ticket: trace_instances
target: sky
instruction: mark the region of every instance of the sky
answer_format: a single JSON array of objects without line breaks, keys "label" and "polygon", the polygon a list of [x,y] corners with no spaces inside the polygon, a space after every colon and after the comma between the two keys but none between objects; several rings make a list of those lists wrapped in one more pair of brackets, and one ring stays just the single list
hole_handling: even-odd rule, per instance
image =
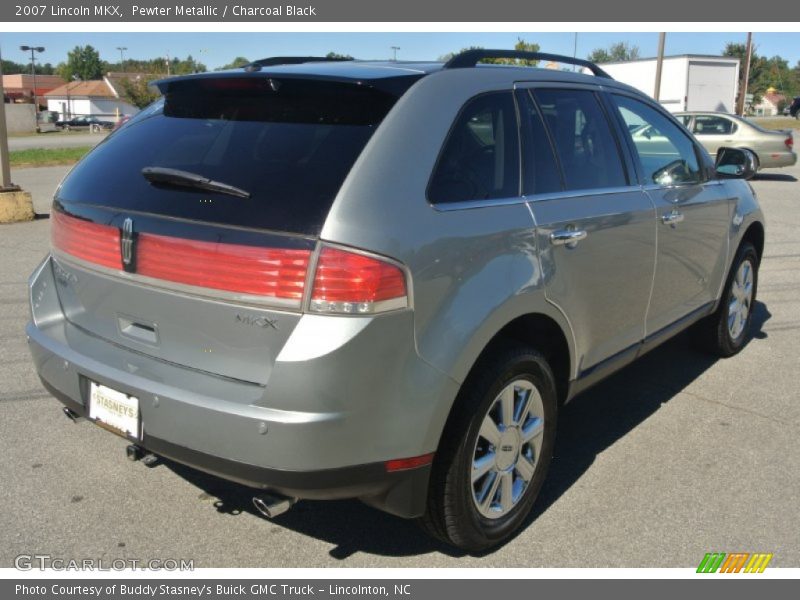
[{"label": "sky", "polygon": [[[252,60],[269,56],[292,55],[323,55],[332,51],[362,59],[387,59],[392,57],[392,46],[400,46],[396,56],[401,60],[430,60],[467,46],[480,46],[488,48],[512,48],[518,37],[540,44],[542,52],[573,55],[575,33],[521,31],[486,33],[455,32],[439,33],[353,33],[284,33],[262,32],[212,33],[205,32],[183,33],[62,33],[40,32],[14,33],[4,32],[0,38],[0,49],[4,59],[25,62],[30,55],[19,50],[20,45],[44,46],[47,50],[39,56],[40,62],[56,64],[65,60],[67,52],[77,45],[90,44],[99,51],[102,59],[114,63],[121,57],[117,47],[125,47],[125,58],[146,59],[169,55],[185,58],[188,53],[211,69],[222,66],[240,55]],[[745,43],[746,32],[685,33],[667,33],[664,54],[720,54],[728,41]],[[656,56],[658,33],[614,32],[593,33],[583,32],[577,35],[577,56],[584,59],[593,49],[621,41],[640,47],[640,57]],[[763,32],[753,34],[756,52],[763,56],[782,55],[793,67],[800,59],[800,33]]]}]

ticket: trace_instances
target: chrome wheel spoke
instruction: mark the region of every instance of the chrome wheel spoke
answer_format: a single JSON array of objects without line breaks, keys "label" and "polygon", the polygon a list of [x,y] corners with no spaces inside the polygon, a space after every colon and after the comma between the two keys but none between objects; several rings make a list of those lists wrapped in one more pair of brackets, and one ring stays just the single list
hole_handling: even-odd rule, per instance
[{"label": "chrome wheel spoke", "polygon": [[544,423],[542,418],[538,417],[533,417],[521,430],[521,438],[523,443],[529,442],[541,435],[544,429]]},{"label": "chrome wheel spoke", "polygon": [[527,483],[531,481],[535,472],[535,468],[528,458],[524,456],[520,456],[518,461],[516,465],[516,469],[521,478]]},{"label": "chrome wheel spoke", "polygon": [[495,464],[496,457],[494,452],[488,452],[483,456],[473,461],[472,478],[473,485],[482,477],[492,470]]},{"label": "chrome wheel spoke", "polygon": [[497,493],[500,481],[500,474],[493,471],[492,476],[488,477],[481,491],[480,499],[479,499],[481,508],[485,511],[489,509]]},{"label": "chrome wheel spoke", "polygon": [[514,408],[516,396],[516,390],[514,385],[510,385],[502,391],[500,396],[501,412],[501,423],[506,427],[511,426],[514,422]]},{"label": "chrome wheel spoke", "polygon": [[482,422],[479,432],[479,436],[483,438],[495,447],[499,444],[501,434],[496,424],[489,414],[487,415]]},{"label": "chrome wheel spoke", "polygon": [[509,511],[514,505],[513,490],[513,476],[511,472],[507,472],[502,474],[500,478],[501,480],[500,501],[502,509],[505,512]]}]

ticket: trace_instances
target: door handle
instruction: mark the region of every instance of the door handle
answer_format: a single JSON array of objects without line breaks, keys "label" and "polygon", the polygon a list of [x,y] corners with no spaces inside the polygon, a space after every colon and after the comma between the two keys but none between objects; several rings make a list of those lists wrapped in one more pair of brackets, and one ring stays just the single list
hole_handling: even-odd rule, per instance
[{"label": "door handle", "polygon": [[566,229],[564,230],[559,230],[551,233],[550,238],[551,244],[555,246],[564,246],[568,248],[575,248],[579,242],[587,237],[588,233],[584,230],[574,230]]},{"label": "door handle", "polygon": [[674,228],[676,224],[680,223],[684,221],[684,214],[676,210],[672,210],[672,211],[663,215],[661,219],[664,224],[669,225]]}]

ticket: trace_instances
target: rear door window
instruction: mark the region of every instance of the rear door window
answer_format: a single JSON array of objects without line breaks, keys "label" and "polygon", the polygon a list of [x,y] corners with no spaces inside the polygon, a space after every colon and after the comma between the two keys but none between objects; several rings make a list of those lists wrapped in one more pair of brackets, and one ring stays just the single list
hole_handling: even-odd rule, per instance
[{"label": "rear door window", "polygon": [[694,133],[698,135],[728,135],[733,134],[736,130],[736,126],[734,122],[729,119],[720,116],[712,115],[700,115],[695,117],[693,129]]},{"label": "rear door window", "polygon": [[458,116],[445,143],[431,179],[428,191],[429,202],[435,203],[447,203],[519,196],[519,143],[517,115],[511,91],[484,94],[469,101]]},{"label": "rear door window", "polygon": [[520,101],[520,112],[522,124],[522,156],[523,194],[528,195],[544,194],[562,191],[562,179],[560,169],[557,163],[550,138],[545,128],[540,111],[533,101],[529,91],[525,89],[518,97]]},{"label": "rear door window", "polygon": [[[281,79],[257,78],[194,78],[170,87],[163,101],[153,105],[109,137],[76,166],[59,191],[59,200],[222,224],[315,235],[319,233],[336,194],[359,154],[397,98],[365,85],[285,78]],[[144,167],[158,167],[188,172],[247,191],[249,199],[185,187],[152,184],[141,175]]]},{"label": "rear door window", "polygon": [[601,106],[594,92],[586,90],[563,89],[538,89],[533,93],[555,146],[563,172],[567,190],[593,189],[626,186],[628,182],[617,142]]}]

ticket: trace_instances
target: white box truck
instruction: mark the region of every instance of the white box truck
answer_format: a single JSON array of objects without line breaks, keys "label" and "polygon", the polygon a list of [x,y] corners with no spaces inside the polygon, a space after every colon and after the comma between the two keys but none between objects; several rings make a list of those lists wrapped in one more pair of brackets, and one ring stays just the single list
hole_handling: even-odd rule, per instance
[{"label": "white box truck", "polygon": [[[739,79],[739,59],[727,57],[698,55],[664,56],[662,68],[661,88],[659,102],[671,112],[690,111],[714,111],[734,113]],[[628,84],[654,97],[656,69],[656,58],[649,58],[623,62],[607,63],[599,65],[615,79]]]}]

